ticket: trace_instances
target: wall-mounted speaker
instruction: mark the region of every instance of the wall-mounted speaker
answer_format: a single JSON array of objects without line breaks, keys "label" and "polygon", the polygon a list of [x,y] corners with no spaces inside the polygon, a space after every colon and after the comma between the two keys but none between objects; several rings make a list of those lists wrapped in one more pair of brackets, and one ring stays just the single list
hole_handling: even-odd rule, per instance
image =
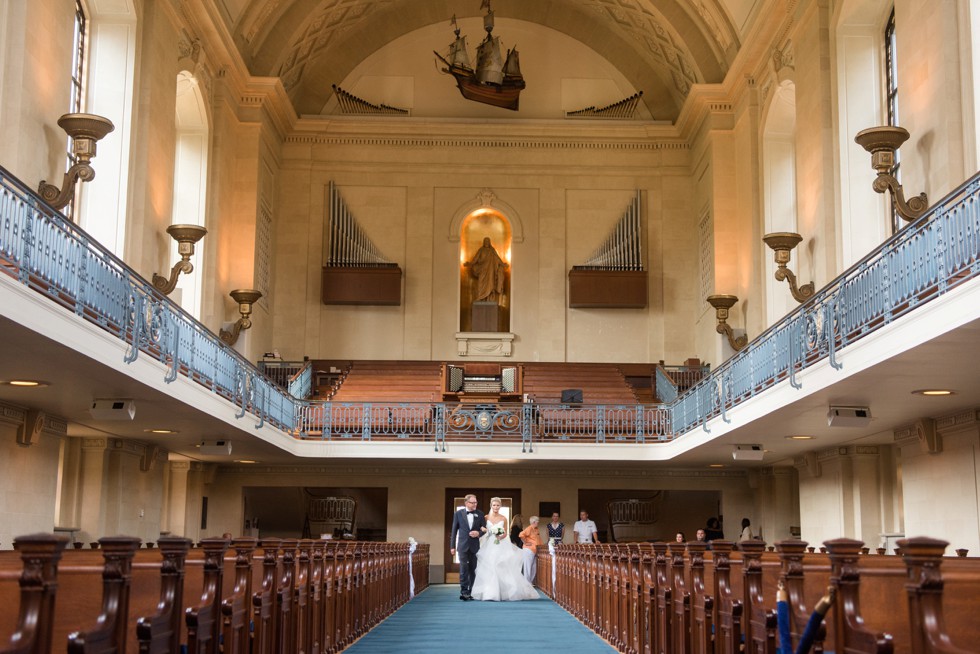
[{"label": "wall-mounted speaker", "polygon": [[834,427],[863,427],[868,425],[872,418],[869,407],[844,406],[830,406],[828,413],[828,425]]},{"label": "wall-mounted speaker", "polygon": [[97,420],[133,420],[135,415],[135,401],[128,399],[97,399],[92,402],[89,412],[92,417]]},{"label": "wall-mounted speaker", "polygon": [[738,444],[733,447],[732,455],[734,460],[741,461],[759,461],[763,460],[764,454],[764,449],[762,445],[754,444]]},{"label": "wall-mounted speaker", "polygon": [[232,450],[232,442],[229,440],[219,440],[215,441],[203,441],[200,446],[199,450],[202,455],[226,456],[231,454]]}]

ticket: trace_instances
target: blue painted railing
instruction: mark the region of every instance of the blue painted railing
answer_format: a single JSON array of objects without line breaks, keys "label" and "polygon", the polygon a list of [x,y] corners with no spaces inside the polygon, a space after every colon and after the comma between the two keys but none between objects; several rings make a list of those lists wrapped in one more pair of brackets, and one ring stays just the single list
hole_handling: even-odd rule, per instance
[{"label": "blue painted railing", "polygon": [[979,173],[935,205],[920,219],[904,228],[755,339],[686,393],[681,394],[672,407],[672,425],[677,436],[699,426],[705,428],[710,419],[720,416],[727,421],[727,410],[787,379],[794,388],[800,388],[799,372],[825,360],[835,369],[841,368],[837,352],[980,274],[980,177]]},{"label": "blue painted railing", "polygon": [[167,367],[163,381],[169,384],[181,376],[191,379],[238,406],[237,418],[250,413],[281,429],[292,430],[295,424],[296,401],[280,389],[233,349],[224,345],[218,337],[160,293],[150,284],[86,233],[47,205],[32,191],[0,166],[0,271],[117,337],[128,345],[124,359],[128,364],[143,356],[158,360]]},{"label": "blue painted railing", "polygon": [[598,443],[646,443],[664,441],[706,424],[717,415],[728,421],[727,411],[783,381],[799,388],[798,373],[823,360],[840,369],[836,352],[980,274],[980,175],[974,177],[808,300],[691,388],[665,405],[467,405],[440,403],[331,403],[307,401],[314,371],[308,366],[289,381],[289,394],[280,387],[75,225],[48,206],[32,191],[0,167],[0,271],[126,342],[125,362],[144,356],[164,363],[167,384],[182,376],[202,385],[238,406],[237,417],[250,413],[276,427],[307,439],[413,440],[430,441],[438,451],[449,440],[519,441],[529,451],[535,439]]}]

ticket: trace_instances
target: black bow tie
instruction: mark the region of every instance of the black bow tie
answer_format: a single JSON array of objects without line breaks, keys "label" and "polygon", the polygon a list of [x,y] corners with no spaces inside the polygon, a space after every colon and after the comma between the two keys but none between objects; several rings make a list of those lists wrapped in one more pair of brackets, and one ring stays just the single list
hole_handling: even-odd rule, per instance
[{"label": "black bow tie", "polygon": [[474,511],[467,511],[467,515],[474,515],[478,512]]}]

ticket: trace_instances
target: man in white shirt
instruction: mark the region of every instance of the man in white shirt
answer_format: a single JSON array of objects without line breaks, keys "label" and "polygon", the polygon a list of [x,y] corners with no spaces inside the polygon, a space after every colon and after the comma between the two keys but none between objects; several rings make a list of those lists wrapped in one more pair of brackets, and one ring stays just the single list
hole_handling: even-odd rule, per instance
[{"label": "man in white shirt", "polygon": [[579,520],[574,523],[573,530],[576,535],[575,542],[580,543],[598,543],[597,527],[595,522],[590,520],[586,511],[581,511]]}]

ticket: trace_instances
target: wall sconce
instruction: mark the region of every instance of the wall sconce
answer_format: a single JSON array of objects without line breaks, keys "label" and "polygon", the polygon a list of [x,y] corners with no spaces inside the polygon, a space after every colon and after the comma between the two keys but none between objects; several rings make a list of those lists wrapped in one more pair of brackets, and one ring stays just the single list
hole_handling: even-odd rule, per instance
[{"label": "wall sconce", "polygon": [[73,198],[77,181],[87,182],[94,179],[96,173],[89,163],[96,154],[96,143],[113,130],[115,125],[108,119],[94,114],[78,113],[69,113],[61,116],[58,120],[58,124],[68,135],[72,142],[72,152],[77,160],[64,175],[61,189],[43,180],[39,183],[38,192],[47,204],[58,210],[63,209]]},{"label": "wall sconce", "polygon": [[855,142],[872,154],[872,167],[879,173],[873,183],[873,190],[880,194],[890,189],[894,200],[896,210],[904,220],[911,221],[920,217],[928,207],[926,194],[922,193],[906,202],[902,186],[891,173],[895,165],[897,151],[910,136],[908,131],[898,126],[880,126],[861,130],[854,138]]},{"label": "wall sconce", "polygon": [[740,351],[747,345],[748,339],[746,335],[742,335],[736,338],[732,328],[727,322],[730,308],[738,302],[738,297],[733,295],[726,295],[721,294],[708,296],[706,300],[715,310],[718,323],[716,327],[716,332],[727,337],[729,345],[736,351]]},{"label": "wall sconce", "polygon": [[235,324],[230,332],[221,328],[219,335],[221,341],[231,346],[236,343],[241,331],[249,329],[252,326],[249,317],[252,312],[252,305],[262,297],[262,293],[254,289],[238,289],[230,292],[230,296],[239,304],[239,310],[241,317]]},{"label": "wall sconce", "polygon": [[178,244],[178,253],[182,259],[173,265],[169,279],[156,274],[153,275],[152,282],[154,287],[165,295],[169,295],[176,286],[178,277],[181,272],[189,274],[193,271],[193,265],[190,260],[194,253],[194,245],[207,234],[207,230],[202,226],[189,224],[176,224],[168,227],[166,231]]},{"label": "wall sconce", "polygon": [[767,246],[774,250],[776,263],[778,267],[774,275],[776,280],[780,281],[787,280],[793,297],[801,303],[814,295],[815,290],[813,281],[798,288],[796,275],[786,267],[791,259],[791,252],[802,240],[802,236],[796,233],[778,232],[765,235],[763,239]]}]

